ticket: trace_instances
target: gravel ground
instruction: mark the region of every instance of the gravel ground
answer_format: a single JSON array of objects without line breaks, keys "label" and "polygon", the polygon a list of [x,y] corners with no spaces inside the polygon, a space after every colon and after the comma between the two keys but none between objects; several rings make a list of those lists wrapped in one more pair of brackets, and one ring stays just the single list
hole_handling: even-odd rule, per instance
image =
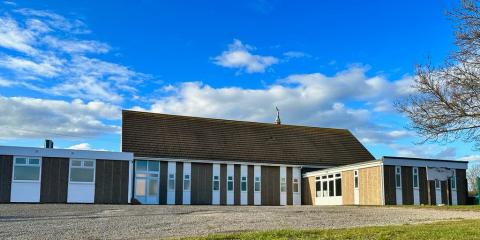
[{"label": "gravel ground", "polygon": [[288,207],[230,206],[142,206],[120,205],[86,205],[40,204],[32,205],[22,204],[0,204],[0,239],[145,239],[234,232],[249,230],[261,230],[285,228],[305,229],[310,228],[338,228],[359,226],[382,225],[428,222],[451,219],[480,218],[479,212],[387,207],[362,207],[340,206],[323,207],[305,206]]}]

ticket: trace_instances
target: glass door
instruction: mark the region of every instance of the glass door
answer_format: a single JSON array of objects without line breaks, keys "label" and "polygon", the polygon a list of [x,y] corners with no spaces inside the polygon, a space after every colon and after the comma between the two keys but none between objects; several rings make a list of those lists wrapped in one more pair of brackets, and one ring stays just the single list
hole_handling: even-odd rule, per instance
[{"label": "glass door", "polygon": [[135,198],[143,204],[159,204],[159,170],[160,170],[158,161],[136,161],[135,168]]}]

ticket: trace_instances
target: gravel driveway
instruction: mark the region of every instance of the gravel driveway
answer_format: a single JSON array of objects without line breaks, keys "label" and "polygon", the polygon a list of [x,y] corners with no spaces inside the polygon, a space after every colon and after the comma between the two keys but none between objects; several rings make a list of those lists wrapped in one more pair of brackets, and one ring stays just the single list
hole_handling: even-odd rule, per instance
[{"label": "gravel driveway", "polygon": [[473,218],[480,218],[479,212],[386,207],[355,207],[347,206],[325,207],[303,206],[292,207],[214,206],[141,206],[119,205],[86,205],[40,204],[33,205],[17,204],[0,204],[0,239],[94,239],[157,238],[177,236],[200,235],[251,230],[260,230],[284,228],[337,228],[359,226],[399,224],[425,222],[450,219]]}]

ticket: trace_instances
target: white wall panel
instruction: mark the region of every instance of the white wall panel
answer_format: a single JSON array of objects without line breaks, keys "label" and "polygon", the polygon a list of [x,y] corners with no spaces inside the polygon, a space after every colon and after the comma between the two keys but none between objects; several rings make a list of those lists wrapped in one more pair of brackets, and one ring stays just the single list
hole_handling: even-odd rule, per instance
[{"label": "white wall panel", "polygon": [[70,203],[94,203],[95,195],[95,183],[69,183],[68,185],[67,202]]},{"label": "white wall panel", "polygon": [[[218,191],[214,191],[213,188],[213,178],[214,176],[218,176],[219,181],[221,179],[220,172],[220,164],[213,164],[212,183],[212,204],[216,205],[220,204],[220,188]],[[220,186],[221,188],[221,183]]]},{"label": "white wall panel", "polygon": [[13,181],[11,187],[11,202],[20,202],[35,203],[40,202],[40,191],[41,183],[39,182],[17,182]]},{"label": "white wall panel", "polygon": [[301,169],[299,168],[293,167],[292,170],[292,178],[293,176],[292,183],[293,184],[293,179],[294,179],[298,179],[298,191],[297,193],[293,192],[293,187],[292,185],[293,198],[293,205],[301,205]]},{"label": "white wall panel", "polygon": [[[172,190],[168,187],[169,177],[172,173],[174,176],[175,181],[176,179],[176,162],[168,162],[168,166],[167,185],[167,204],[171,205],[175,204],[175,195],[176,195],[175,190],[176,189]],[[176,186],[176,182],[175,184],[175,188]]]},{"label": "white wall panel", "polygon": [[247,205],[248,203],[248,170],[248,166],[246,165],[241,165],[241,171],[240,182],[244,176],[245,177],[247,178],[247,191],[242,191],[241,187],[240,185],[241,199],[241,205]]},{"label": "white wall panel", "polygon": [[233,185],[235,186],[234,168],[234,165],[232,164],[228,164],[227,167],[227,175],[226,180],[227,178],[227,185],[226,183],[227,189],[227,205],[233,205],[234,203],[234,189],[233,187],[232,191],[228,191],[228,179],[230,175],[233,179]]},{"label": "white wall panel", "polygon": [[183,179],[185,179],[185,175],[189,175],[190,177],[190,190],[183,190],[183,199],[182,203],[185,205],[189,205],[191,202],[191,163],[187,162],[185,162],[183,166]]},{"label": "white wall panel", "polygon": [[[261,205],[261,191],[262,189],[260,187],[260,191],[254,191],[254,205]],[[255,178],[259,178],[261,181],[261,166],[257,165],[255,165],[254,168],[254,185],[255,183]],[[260,185],[261,187],[261,184]]]},{"label": "white wall panel", "polygon": [[[287,187],[285,185],[285,192],[282,192],[281,189],[280,189],[280,205],[286,205],[287,203],[287,190],[286,192]],[[280,188],[281,188],[282,182],[281,184],[281,179],[285,179],[285,183],[287,184],[286,177],[286,167],[282,166],[280,168],[280,179],[277,181],[280,181]]]}]

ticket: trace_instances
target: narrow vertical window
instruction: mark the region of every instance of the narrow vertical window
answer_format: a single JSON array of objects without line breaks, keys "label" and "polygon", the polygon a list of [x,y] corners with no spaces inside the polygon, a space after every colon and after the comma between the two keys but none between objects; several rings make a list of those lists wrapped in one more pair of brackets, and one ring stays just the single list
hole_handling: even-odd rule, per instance
[{"label": "narrow vertical window", "polygon": [[354,173],[354,188],[357,189],[359,187],[358,170],[355,170]]},{"label": "narrow vertical window", "polygon": [[260,192],[261,186],[260,177],[255,177],[254,187],[254,191],[256,192]]},{"label": "narrow vertical window", "polygon": [[402,187],[401,178],[401,168],[400,166],[396,166],[395,169],[395,180],[396,188],[400,188]]},{"label": "narrow vertical window", "polygon": [[234,187],[233,178],[233,176],[228,176],[227,179],[227,191],[233,191]]},{"label": "narrow vertical window", "polygon": [[435,188],[437,189],[441,189],[441,187],[440,180],[435,180]]},{"label": "narrow vertical window", "polygon": [[415,167],[413,169],[413,187],[415,188],[419,188],[419,178],[418,169],[419,168]]},{"label": "narrow vertical window", "polygon": [[294,193],[298,193],[299,191],[299,180],[296,178],[294,178],[293,181],[293,191]]},{"label": "narrow vertical window", "polygon": [[451,188],[452,190],[456,190],[457,186],[456,181],[456,171],[455,169],[451,170],[453,171],[453,176],[451,178]]},{"label": "narrow vertical window", "polygon": [[280,187],[280,191],[282,192],[286,192],[286,178],[282,177],[284,178],[281,178]]},{"label": "narrow vertical window", "polygon": [[213,191],[219,191],[220,187],[219,176],[213,176]]},{"label": "narrow vertical window", "polygon": [[341,178],[337,178],[336,180],[335,178],[335,196],[341,196],[342,194],[341,182]]},{"label": "narrow vertical window", "polygon": [[190,187],[191,183],[190,185],[191,181],[190,180],[190,175],[186,174],[184,176],[184,182],[183,187],[184,185],[184,191],[190,191],[191,185]]},{"label": "narrow vertical window", "polygon": [[169,175],[168,182],[168,190],[171,191],[175,191],[175,174],[169,174],[168,177]]},{"label": "narrow vertical window", "polygon": [[322,195],[322,189],[321,182],[320,180],[316,180],[316,185],[315,183],[316,189],[316,197],[321,197]]},{"label": "narrow vertical window", "polygon": [[241,181],[241,190],[242,192],[246,192],[247,190],[247,178],[246,176],[242,176]]}]

